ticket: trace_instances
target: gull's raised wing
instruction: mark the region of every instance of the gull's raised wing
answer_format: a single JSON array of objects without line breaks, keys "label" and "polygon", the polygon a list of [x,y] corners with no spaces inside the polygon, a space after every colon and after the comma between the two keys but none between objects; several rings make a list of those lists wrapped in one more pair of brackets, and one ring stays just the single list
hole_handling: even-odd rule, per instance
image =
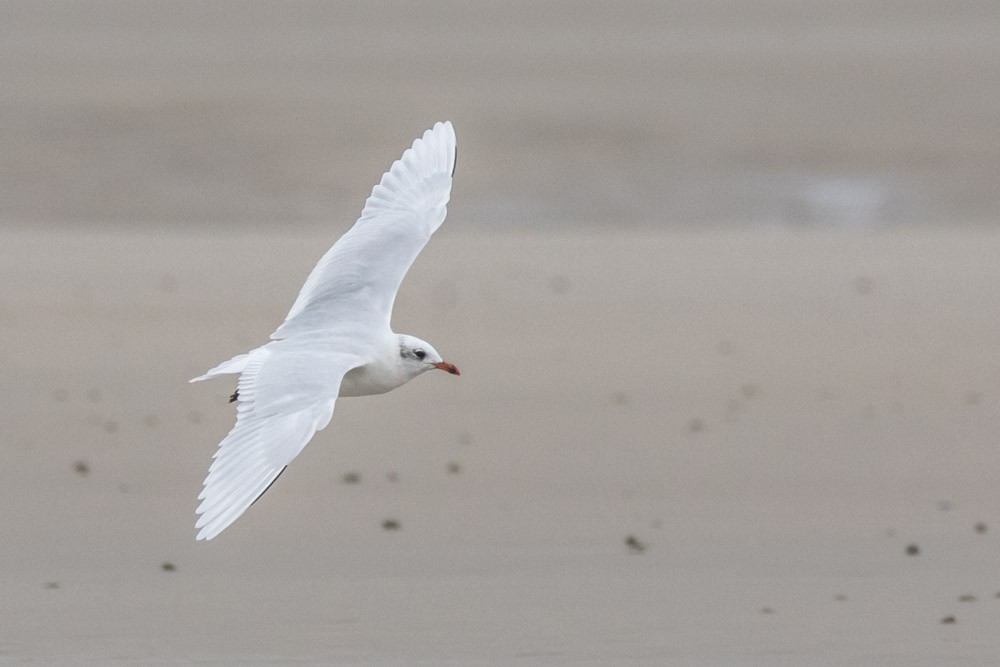
[{"label": "gull's raised wing", "polygon": [[251,351],[238,383],[237,423],[219,446],[199,497],[198,539],[212,539],[244,513],[270,486],[310,440],[316,431],[325,428],[333,415],[335,398],[344,374],[365,361],[355,354],[301,348],[282,340]]},{"label": "gull's raised wing", "polygon": [[371,330],[388,329],[394,299],[405,273],[446,216],[456,158],[456,138],[451,122],[439,122],[417,139],[390,168],[374,188],[354,226],[329,249],[310,274],[284,322],[272,335],[273,340],[327,331],[346,325]]}]

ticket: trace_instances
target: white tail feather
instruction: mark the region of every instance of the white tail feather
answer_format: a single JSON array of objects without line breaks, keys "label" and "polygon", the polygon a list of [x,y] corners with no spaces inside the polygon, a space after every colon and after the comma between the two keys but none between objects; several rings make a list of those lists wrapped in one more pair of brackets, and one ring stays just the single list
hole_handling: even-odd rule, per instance
[{"label": "white tail feather", "polygon": [[202,381],[223,374],[228,374],[241,373],[245,368],[249,360],[251,353],[238,355],[216,366],[203,375],[189,380],[190,383]]}]

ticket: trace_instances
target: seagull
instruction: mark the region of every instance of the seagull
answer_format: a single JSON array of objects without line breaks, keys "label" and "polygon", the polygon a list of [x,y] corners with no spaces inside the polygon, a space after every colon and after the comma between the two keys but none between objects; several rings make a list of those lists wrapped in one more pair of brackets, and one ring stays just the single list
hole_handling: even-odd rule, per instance
[{"label": "seagull", "polygon": [[394,333],[390,326],[392,306],[405,273],[446,216],[456,159],[456,138],[451,122],[438,122],[409,147],[374,187],[356,223],[323,256],[308,277],[287,316],[265,345],[230,359],[189,382],[197,382],[224,374],[239,374],[236,391],[230,398],[237,410],[235,425],[219,445],[198,499],[197,540],[210,540],[229,526],[262,496],[317,432],[329,425],[337,398],[380,394],[393,390],[429,370],[438,369],[457,376],[460,369],[443,359],[430,343],[410,335]]}]

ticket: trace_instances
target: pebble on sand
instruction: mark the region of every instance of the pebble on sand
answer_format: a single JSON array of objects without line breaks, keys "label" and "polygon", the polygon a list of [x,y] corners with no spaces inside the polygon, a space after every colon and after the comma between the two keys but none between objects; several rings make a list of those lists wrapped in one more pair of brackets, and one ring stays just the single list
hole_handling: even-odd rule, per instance
[{"label": "pebble on sand", "polygon": [[387,531],[397,530],[401,527],[399,521],[392,519],[387,519],[382,522],[382,528]]},{"label": "pebble on sand", "polygon": [[918,545],[914,543],[912,543],[906,546],[905,554],[911,556],[915,556],[920,554],[920,549]]},{"label": "pebble on sand", "polygon": [[639,554],[645,551],[646,545],[633,535],[628,535],[624,541],[629,553],[634,554]]}]

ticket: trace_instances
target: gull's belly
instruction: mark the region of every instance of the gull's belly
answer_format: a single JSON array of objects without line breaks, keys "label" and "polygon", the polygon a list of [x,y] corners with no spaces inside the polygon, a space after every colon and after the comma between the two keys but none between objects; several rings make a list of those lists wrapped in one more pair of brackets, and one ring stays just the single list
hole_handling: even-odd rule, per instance
[{"label": "gull's belly", "polygon": [[344,375],[339,392],[339,397],[349,397],[381,394],[392,390],[404,384],[409,378],[401,377],[391,369],[381,365],[369,364],[352,369]]}]

